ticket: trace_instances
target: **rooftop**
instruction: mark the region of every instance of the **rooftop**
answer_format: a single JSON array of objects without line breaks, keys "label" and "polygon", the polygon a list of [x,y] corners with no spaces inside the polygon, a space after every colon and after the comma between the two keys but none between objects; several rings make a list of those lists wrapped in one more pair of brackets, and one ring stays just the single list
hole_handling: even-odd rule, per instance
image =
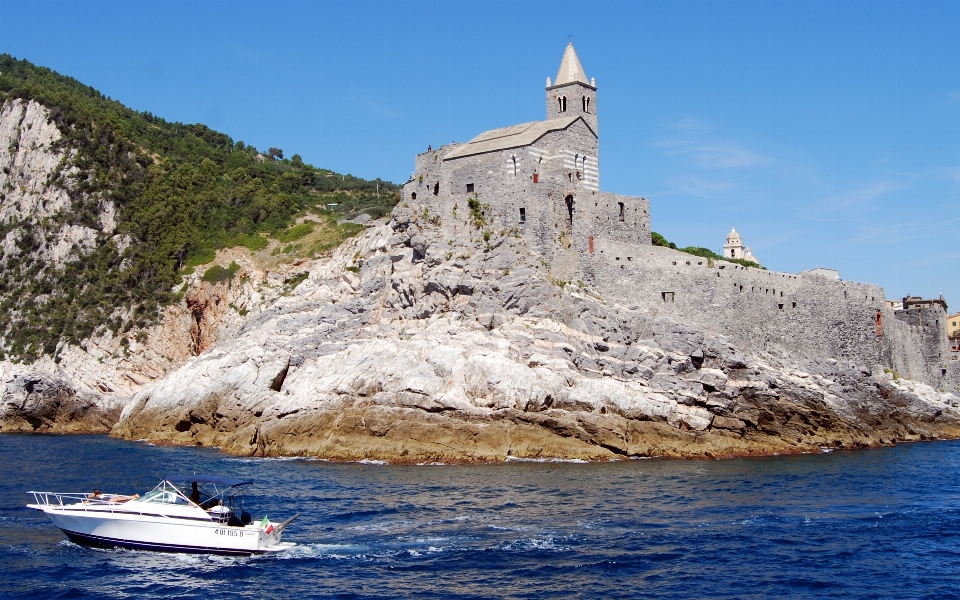
[{"label": "rooftop", "polygon": [[487,131],[482,133],[463,145],[449,153],[443,158],[446,160],[511,148],[527,146],[533,143],[547,133],[565,129],[578,120],[584,120],[579,116],[568,116],[544,121],[535,121]]}]

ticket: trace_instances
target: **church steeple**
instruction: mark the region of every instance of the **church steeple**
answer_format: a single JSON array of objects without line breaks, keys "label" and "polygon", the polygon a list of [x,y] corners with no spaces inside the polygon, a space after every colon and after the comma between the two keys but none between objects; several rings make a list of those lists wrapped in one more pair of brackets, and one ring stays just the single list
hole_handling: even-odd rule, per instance
[{"label": "church steeple", "polygon": [[564,52],[555,82],[557,86],[574,82],[578,82],[589,85],[589,82],[584,71],[574,48],[570,41]]},{"label": "church steeple", "polygon": [[547,120],[566,116],[582,116],[597,135],[597,117],[596,86],[594,79],[588,79],[571,41],[569,42],[564,52],[556,78],[552,83],[548,76],[547,81],[546,96],[547,106]]}]

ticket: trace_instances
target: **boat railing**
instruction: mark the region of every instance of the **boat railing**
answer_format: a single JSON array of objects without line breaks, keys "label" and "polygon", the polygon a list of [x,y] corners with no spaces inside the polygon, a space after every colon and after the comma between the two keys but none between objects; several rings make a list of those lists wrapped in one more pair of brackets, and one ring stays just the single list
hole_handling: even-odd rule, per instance
[{"label": "boat railing", "polygon": [[71,493],[31,491],[26,492],[34,497],[36,505],[46,508],[53,507],[64,507],[68,506],[73,509],[79,508],[85,510],[96,506],[99,512],[106,508],[111,512],[123,504],[123,501],[111,500],[112,495],[108,494],[99,497],[95,497],[87,493]]},{"label": "boat railing", "polygon": [[[99,513],[108,512],[120,512],[124,514],[149,514],[157,517],[155,510],[143,511],[143,504],[137,504],[137,508],[131,509],[130,507],[122,508],[129,501],[134,499],[128,496],[119,496],[119,499],[112,499],[119,495],[109,494],[102,494],[99,498],[87,493],[69,493],[30,491],[26,493],[34,496],[36,506],[43,508],[68,508],[72,510],[92,510]],[[231,512],[224,512],[205,510],[211,521],[222,523],[228,523]],[[173,515],[161,515],[169,518]]]}]

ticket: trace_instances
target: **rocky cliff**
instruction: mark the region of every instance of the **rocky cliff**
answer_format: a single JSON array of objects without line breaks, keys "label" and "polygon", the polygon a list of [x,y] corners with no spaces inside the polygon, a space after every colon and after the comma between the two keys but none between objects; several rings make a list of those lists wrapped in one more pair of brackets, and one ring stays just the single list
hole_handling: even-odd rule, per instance
[{"label": "rocky cliff", "polygon": [[[278,239],[264,239],[258,252],[241,247],[223,249],[194,273],[183,271],[171,293],[180,297],[148,315],[132,295],[127,303],[113,304],[127,283],[116,276],[132,260],[125,251],[137,242],[131,234],[118,233],[118,206],[110,197],[113,188],[93,192],[79,183],[87,178],[79,167],[78,150],[66,139],[51,109],[30,99],[12,98],[0,103],[0,301],[0,431],[107,432],[115,424],[122,408],[142,386],[158,379],[190,358],[236,333],[245,318],[258,313],[287,291],[289,281],[306,274],[314,262],[308,248],[296,249]],[[202,275],[210,267],[220,267],[231,275],[220,281],[206,281]],[[325,219],[309,213],[296,221],[312,220],[322,235]],[[77,324],[84,319],[91,322],[84,330]],[[104,293],[105,286],[116,289],[112,296]],[[235,271],[224,269],[234,263]]]},{"label": "rocky cliff", "polygon": [[159,381],[147,386],[126,406],[112,434],[126,438],[213,446],[244,455],[286,455],[416,462],[552,458],[599,459],[652,456],[711,457],[847,448],[960,435],[960,398],[867,365],[767,351],[762,355],[735,345],[722,336],[662,318],[625,298],[601,297],[590,290],[554,281],[542,260],[509,231],[451,238],[416,207],[397,207],[392,220],[341,246],[331,259],[318,264],[294,291],[243,324],[236,337],[218,344]]},{"label": "rocky cliff", "polygon": [[[106,432],[133,439],[216,446],[243,455],[288,455],[418,462],[556,458],[601,459],[653,456],[711,457],[845,448],[960,435],[960,397],[902,377],[866,354],[831,356],[746,333],[767,332],[766,324],[691,319],[682,294],[672,307],[649,303],[615,277],[592,286],[573,281],[562,260],[546,261],[513,230],[477,229],[478,215],[434,210],[422,202],[403,203],[389,217],[327,254],[361,227],[341,225],[321,208],[328,201],[359,210],[382,184],[336,175],[271,152],[271,157],[200,125],[173,124],[123,107],[75,81],[0,54],[0,431]],[[682,283],[697,277],[722,280],[715,270],[671,268],[689,258],[658,248],[663,274]],[[908,350],[912,326],[891,324],[889,337]],[[902,368],[922,375],[932,362],[919,354]]]},{"label": "rocky cliff", "polygon": [[[236,333],[242,323],[288,291],[291,281],[305,276],[314,259],[364,227],[356,224],[337,225],[337,216],[349,217],[361,210],[377,216],[392,207],[395,186],[317,169],[274,148],[265,154],[199,124],[171,123],[147,113],[136,112],[73,79],[0,53],[0,431],[107,431],[116,421],[121,407],[144,385],[179,367],[184,361]],[[345,214],[335,215],[323,209],[332,202]]]}]

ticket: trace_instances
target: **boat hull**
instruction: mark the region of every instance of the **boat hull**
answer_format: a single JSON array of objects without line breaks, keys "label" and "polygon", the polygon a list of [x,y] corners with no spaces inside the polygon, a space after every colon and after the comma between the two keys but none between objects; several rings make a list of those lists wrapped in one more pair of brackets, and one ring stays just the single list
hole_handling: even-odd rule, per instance
[{"label": "boat hull", "polygon": [[256,526],[232,527],[225,524],[138,514],[126,514],[116,511],[100,514],[95,511],[63,508],[42,510],[71,540],[83,545],[108,548],[123,548],[167,552],[228,555],[250,555],[282,550],[294,545],[280,542],[280,533],[268,534]]},{"label": "boat hull", "polygon": [[204,547],[188,545],[162,544],[117,539],[69,531],[70,530],[62,529],[69,539],[78,544],[91,547],[108,549],[119,548],[148,551],[175,553],[202,554],[208,554],[230,556],[249,556],[255,554],[265,553],[266,551],[239,550],[216,547]]}]

